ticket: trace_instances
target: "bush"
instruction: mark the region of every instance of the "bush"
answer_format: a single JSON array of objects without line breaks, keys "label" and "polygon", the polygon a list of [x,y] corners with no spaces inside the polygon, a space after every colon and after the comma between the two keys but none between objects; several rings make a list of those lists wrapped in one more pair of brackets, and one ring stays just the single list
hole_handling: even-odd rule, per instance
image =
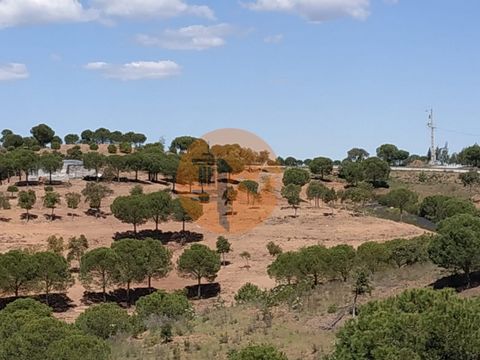
[{"label": "bush", "polygon": [[86,334],[93,335],[105,340],[118,334],[125,333],[130,334],[133,328],[131,319],[126,310],[122,309],[118,305],[111,303],[106,304],[101,304],[89,308],[77,318],[75,325]]},{"label": "bush", "polygon": [[480,218],[467,214],[459,214],[446,219],[439,224],[438,231],[439,235],[432,238],[429,248],[429,254],[432,261],[440,267],[454,271],[462,270],[465,274],[467,279],[467,285],[469,288],[471,281],[470,273],[480,269],[480,255],[478,251],[480,247]]},{"label": "bush", "polygon": [[277,244],[276,244],[272,241],[270,241],[267,245],[266,247],[268,251],[271,256],[275,257],[283,253],[283,251],[281,247]]},{"label": "bush", "polygon": [[207,193],[203,193],[199,195],[198,198],[201,203],[209,203],[210,199],[210,195]]},{"label": "bush", "polygon": [[292,184],[296,185],[303,186],[306,184],[310,181],[310,173],[306,170],[298,168],[289,168],[284,172],[283,179],[283,184],[286,186]]},{"label": "bush", "polygon": [[469,214],[474,215],[478,213],[474,205],[471,201],[442,195],[433,195],[425,198],[420,205],[419,210],[419,216],[423,217],[435,223],[438,223],[445,219],[458,214]]},{"label": "bush", "polygon": [[71,148],[67,150],[67,154],[66,159],[78,160],[82,160],[83,153],[82,152],[80,146],[76,145]]},{"label": "bush", "polygon": [[89,145],[89,149],[92,151],[97,151],[99,148],[98,144],[94,143],[92,143]]},{"label": "bush", "polygon": [[185,294],[181,292],[169,293],[162,291],[158,291],[150,295],[143,297],[136,302],[136,311],[140,319],[146,320],[152,316],[161,317],[165,317],[171,319],[178,319],[182,317],[191,317],[193,310]]},{"label": "bush", "polygon": [[137,195],[143,195],[144,193],[143,187],[140,185],[136,185],[130,189],[130,195],[134,196]]},{"label": "bush", "polygon": [[478,357],[480,346],[480,340],[476,324],[480,321],[480,301],[476,299],[461,299],[452,290],[444,291],[438,291],[422,289],[408,291],[396,297],[370,303],[360,308],[359,316],[355,319],[349,321],[338,333],[334,352],[329,359],[336,360],[430,359],[474,359]]},{"label": "bush", "polygon": [[424,235],[411,239],[397,239],[386,242],[385,245],[387,249],[390,262],[394,264],[399,268],[412,265],[416,263],[423,263],[429,261],[429,257],[428,250],[432,237],[431,235]]},{"label": "bush", "polygon": [[338,306],[335,304],[330,304],[327,310],[328,315],[329,314],[335,314],[338,310]]},{"label": "bush", "polygon": [[167,323],[162,326],[160,331],[160,335],[164,342],[164,343],[168,343],[172,341],[173,337],[172,325],[169,323]]},{"label": "bush", "polygon": [[357,252],[357,257],[358,265],[367,269],[372,273],[376,272],[385,266],[389,261],[389,253],[385,244],[378,243],[373,241],[364,243],[358,247]]},{"label": "bush", "polygon": [[46,192],[53,192],[54,190],[53,186],[48,186],[50,185],[46,186],[45,185],[44,190]]},{"label": "bush", "polygon": [[52,310],[45,305],[31,299],[19,299],[6,306],[0,313],[0,359],[33,360],[79,360],[88,359],[105,360],[109,359],[110,351],[109,346],[103,341],[93,336],[86,335],[62,321],[55,319],[52,315]]},{"label": "bush", "polygon": [[61,146],[62,145],[58,142],[52,142],[51,145],[51,149],[54,150],[60,150]]},{"label": "bush", "polygon": [[47,250],[51,252],[55,253],[62,256],[65,249],[65,246],[63,237],[54,235],[52,235],[47,238]]},{"label": "bush", "polygon": [[269,291],[267,297],[267,302],[271,305],[287,304],[290,306],[296,305],[300,297],[304,296],[304,295],[310,291],[312,287],[310,282],[303,281],[296,284],[290,285],[281,285],[277,286]]},{"label": "bush", "polygon": [[108,147],[108,153],[111,154],[116,154],[117,152],[117,146],[113,144],[110,144]]},{"label": "bush", "polygon": [[[0,355],[0,359],[31,360],[45,360],[49,347],[55,342],[69,336],[72,332],[71,328],[65,323],[52,317],[43,317],[39,318],[30,318],[20,326],[11,334],[1,342]],[[15,315],[21,316],[23,312],[17,312]]]},{"label": "bush", "polygon": [[7,192],[9,192],[10,193],[12,198],[14,197],[14,193],[17,193],[19,191],[18,187],[14,185],[11,185],[7,187]]},{"label": "bush", "polygon": [[121,144],[120,142],[119,148],[120,152],[126,154],[130,154],[132,151],[132,145],[130,143],[126,142],[122,142]]},{"label": "bush", "polygon": [[11,206],[8,197],[4,195],[4,194],[0,192],[0,209],[2,209],[7,210],[11,208]]},{"label": "bush", "polygon": [[263,291],[256,285],[249,283],[247,283],[241,287],[237,292],[234,298],[237,303],[247,303],[260,301],[264,295],[264,291]]},{"label": "bush", "polygon": [[240,350],[231,352],[228,357],[229,360],[288,360],[288,358],[282,353],[278,351],[275,347],[267,345],[250,345]]},{"label": "bush", "polygon": [[49,317],[52,313],[52,309],[45,305],[37,301],[30,298],[23,299],[19,299],[9,304],[0,312],[1,316],[7,315],[8,314],[12,314],[19,311],[28,311],[34,314],[39,317]]},{"label": "bush", "polygon": [[418,201],[418,195],[414,192],[405,188],[400,188],[392,190],[387,194],[383,196],[379,199],[379,203],[383,205],[399,209],[402,217],[404,211],[416,213],[416,205]]},{"label": "bush", "polygon": [[13,193],[19,192],[18,191],[18,187],[14,185],[9,185],[11,186],[7,187],[7,192],[9,192],[12,196],[13,198]]},{"label": "bush", "polygon": [[428,177],[426,173],[423,171],[418,174],[418,181],[421,183],[426,183],[428,181]]},{"label": "bush", "polygon": [[95,337],[77,334],[68,336],[61,340],[53,339],[51,340],[56,340],[48,347],[46,360],[86,360],[90,359],[101,360],[106,360],[110,359],[110,348],[105,342]]}]

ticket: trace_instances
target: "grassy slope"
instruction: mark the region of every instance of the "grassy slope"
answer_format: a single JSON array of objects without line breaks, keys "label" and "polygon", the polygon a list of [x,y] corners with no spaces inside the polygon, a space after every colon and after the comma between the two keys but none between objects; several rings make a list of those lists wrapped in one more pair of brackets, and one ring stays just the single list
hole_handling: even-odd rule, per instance
[{"label": "grassy slope", "polygon": [[448,173],[440,173],[426,174],[427,178],[426,182],[419,182],[419,176],[420,172],[416,171],[417,172],[392,172],[390,181],[389,182],[391,189],[402,187],[406,187],[418,193],[420,200],[428,196],[435,195],[445,195],[457,197],[465,199],[470,199],[475,192],[471,193],[467,187],[466,189],[458,178],[458,174]]},{"label": "grassy slope", "polygon": [[[265,321],[262,310],[253,305],[226,307],[218,302],[212,307],[202,312],[192,321],[175,323],[175,331],[177,335],[172,343],[163,344],[158,331],[151,331],[139,340],[131,340],[119,339],[113,343],[114,359],[119,360],[133,359],[137,360],[172,359],[202,360],[207,359],[226,359],[229,350],[245,346],[251,343],[267,343],[275,345],[287,354],[290,359],[320,359],[322,354],[328,353],[334,345],[335,333],[348,316],[333,330],[321,330],[333,323],[342,309],[351,303],[351,283],[331,282],[321,286],[310,294],[296,301],[294,308],[285,306],[272,309],[272,322]],[[442,276],[439,270],[431,264],[423,264],[401,269],[387,269],[375,275],[373,280],[374,290],[370,297],[365,297],[363,301],[383,298],[399,293],[408,288],[428,286],[436,279]],[[329,307],[338,309],[336,313],[329,313]]]}]

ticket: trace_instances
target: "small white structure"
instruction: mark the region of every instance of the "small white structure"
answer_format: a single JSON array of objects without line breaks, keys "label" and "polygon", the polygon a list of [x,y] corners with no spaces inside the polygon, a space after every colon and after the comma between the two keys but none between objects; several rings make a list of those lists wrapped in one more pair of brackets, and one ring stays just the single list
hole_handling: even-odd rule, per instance
[{"label": "small white structure", "polygon": [[[89,170],[85,169],[81,160],[64,160],[62,169],[56,172],[52,173],[52,181],[66,181],[74,179],[82,179],[85,177],[91,176],[93,177],[96,175],[94,170]],[[39,181],[43,179],[48,181],[50,174],[46,172],[41,169],[30,171],[29,180],[34,181]]]}]

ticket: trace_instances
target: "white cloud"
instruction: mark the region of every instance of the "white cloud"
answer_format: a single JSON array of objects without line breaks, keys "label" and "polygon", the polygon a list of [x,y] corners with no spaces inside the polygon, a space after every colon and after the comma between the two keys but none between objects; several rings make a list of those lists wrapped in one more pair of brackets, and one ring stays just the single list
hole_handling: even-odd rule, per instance
[{"label": "white cloud", "polygon": [[208,6],[200,5],[189,5],[183,0],[91,0],[87,1],[75,0],[0,0],[0,29],[14,26],[35,24],[64,23],[99,21],[107,24],[112,23],[112,19],[123,18],[145,19],[166,18],[184,15],[198,16],[214,20],[214,13]]},{"label": "white cloud", "polygon": [[214,19],[214,13],[208,6],[200,5],[190,5],[182,0],[92,0],[92,5],[108,17],[144,18],[153,18],[157,17],[166,18],[182,15],[190,15]]},{"label": "white cloud", "polygon": [[106,78],[117,79],[126,81],[131,80],[154,79],[161,79],[180,74],[181,68],[176,62],[165,60],[167,61],[160,61],[156,62],[152,61],[141,61],[118,65],[104,62],[93,62],[86,64],[84,69],[101,72]]},{"label": "white cloud", "polygon": [[243,4],[249,9],[257,11],[272,11],[296,14],[304,17],[313,22],[321,22],[343,17],[352,17],[356,19],[364,19],[368,17],[370,0],[255,0],[254,2],[250,2]]},{"label": "white cloud", "polygon": [[107,68],[109,66],[107,63],[103,62],[92,62],[85,65],[85,67],[86,69],[91,70],[98,70]]},{"label": "white cloud", "polygon": [[90,21],[98,18],[98,12],[93,9],[85,9],[78,0],[0,0],[0,28],[10,27],[19,25],[30,24],[60,23]]},{"label": "white cloud", "polygon": [[264,38],[264,42],[270,44],[277,44],[282,42],[284,38],[283,34],[277,34],[275,35],[271,35]]},{"label": "white cloud", "polygon": [[194,25],[173,30],[172,29],[168,29],[158,36],[145,35],[143,34],[137,36],[137,41],[141,44],[147,46],[157,46],[169,49],[180,50],[204,50],[222,46],[226,44],[225,37],[232,33],[233,30],[231,26],[227,24],[219,24],[214,26]]},{"label": "white cloud", "polygon": [[17,63],[11,63],[7,64],[3,64],[5,65],[0,64],[0,81],[18,80],[25,79],[29,77],[29,73],[27,68],[26,65]]},{"label": "white cloud", "polygon": [[60,54],[56,53],[51,53],[50,56],[50,60],[54,62],[61,62],[62,60],[62,56]]}]

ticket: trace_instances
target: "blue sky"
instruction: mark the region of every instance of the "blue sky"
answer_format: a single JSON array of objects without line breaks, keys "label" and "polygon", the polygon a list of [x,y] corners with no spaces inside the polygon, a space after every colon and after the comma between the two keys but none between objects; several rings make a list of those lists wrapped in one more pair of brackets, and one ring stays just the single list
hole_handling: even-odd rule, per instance
[{"label": "blue sky", "polygon": [[438,124],[438,145],[448,141],[453,152],[478,141],[480,130],[478,98],[480,91],[480,26],[477,19],[480,9],[480,2],[472,0],[258,0],[88,0],[0,0],[0,127],[26,134],[33,125],[42,122],[49,124],[61,135],[102,126],[123,131],[132,130],[146,133],[151,141],[164,137],[168,142],[177,135],[189,134],[197,136],[218,128],[233,127],[249,130],[264,138],[278,154],[304,158],[323,155],[342,159],[350,147],[363,147],[372,152],[382,143],[393,143],[412,152],[424,154],[429,146],[426,108],[434,107]]}]

